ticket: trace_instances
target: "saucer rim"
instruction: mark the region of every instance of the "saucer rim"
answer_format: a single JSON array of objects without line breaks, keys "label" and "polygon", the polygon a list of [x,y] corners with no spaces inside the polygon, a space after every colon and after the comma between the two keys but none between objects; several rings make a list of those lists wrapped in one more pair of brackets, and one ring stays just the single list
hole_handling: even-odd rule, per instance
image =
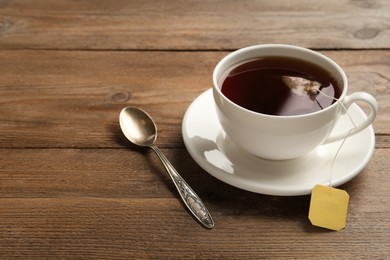
[{"label": "saucer rim", "polygon": [[[200,158],[196,152],[190,145],[188,140],[189,138],[186,133],[186,122],[188,122],[189,114],[200,99],[207,95],[212,95],[212,88],[210,88],[198,95],[191,103],[188,107],[183,118],[182,125],[182,137],[186,148],[190,155],[197,164],[210,175],[223,182],[237,188],[248,191],[260,194],[276,196],[299,196],[311,194],[312,186],[298,188],[294,187],[290,188],[285,187],[282,189],[276,189],[273,187],[268,187],[261,184],[259,188],[259,182],[252,182],[247,179],[228,174],[215,173],[215,171],[229,173],[222,169],[214,166],[205,160]],[[371,125],[362,131],[368,131],[368,148],[365,153],[364,159],[351,170],[346,172],[346,174],[332,181],[332,186],[336,187],[346,183],[354,178],[361,173],[372,157],[375,150],[375,133],[372,125]],[[354,106],[362,116],[367,116],[358,105]],[[226,156],[221,150],[220,153]],[[361,134],[360,132],[355,135]],[[329,145],[328,143],[323,146]],[[327,183],[322,185],[328,185]]]}]

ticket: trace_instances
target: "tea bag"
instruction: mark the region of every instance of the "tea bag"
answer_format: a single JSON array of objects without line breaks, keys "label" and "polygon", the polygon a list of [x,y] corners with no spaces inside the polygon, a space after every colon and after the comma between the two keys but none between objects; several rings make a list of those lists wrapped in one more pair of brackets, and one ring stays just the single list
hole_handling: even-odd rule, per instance
[{"label": "tea bag", "polygon": [[282,76],[282,79],[285,84],[291,89],[291,91],[300,96],[304,95],[306,93],[310,95],[310,96],[318,94],[321,86],[321,83],[320,83],[316,81],[312,81],[301,77],[289,76]]},{"label": "tea bag", "polygon": [[[335,161],[346,140],[349,136],[352,130],[357,127],[345,106],[341,102],[340,104],[345,111],[350,120],[354,126],[354,127],[350,129],[342,141],[333,158],[329,175],[329,186],[317,185],[312,189],[312,191],[308,217],[312,225],[337,231],[345,228],[346,224],[349,200],[349,196],[346,191],[332,187],[332,174]],[[327,97],[336,100],[338,103],[338,99],[327,95],[318,89],[317,92]]]},{"label": "tea bag", "polygon": [[309,211],[309,219],[313,226],[314,225],[320,227],[337,231],[343,229],[346,225],[349,197],[348,193],[346,191],[327,186],[317,185],[313,188],[312,192]]}]

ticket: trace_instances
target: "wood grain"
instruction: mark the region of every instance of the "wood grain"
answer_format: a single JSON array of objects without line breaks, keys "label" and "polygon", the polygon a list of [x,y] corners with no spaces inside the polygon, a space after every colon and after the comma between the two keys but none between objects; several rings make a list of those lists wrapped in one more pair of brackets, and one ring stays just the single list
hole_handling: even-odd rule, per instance
[{"label": "wood grain", "polygon": [[118,0],[106,2],[89,0],[79,1],[60,0],[56,2],[20,0],[11,1],[3,0],[0,5],[0,49],[108,49],[191,50],[205,50],[236,49],[244,46],[263,43],[287,43],[320,49],[331,48],[365,49],[372,48],[390,48],[389,26],[390,22],[390,3],[386,0],[321,1],[299,0],[287,3],[283,0],[267,1],[246,0],[242,1],[178,1],[174,0],[149,2],[141,0],[133,1]]},{"label": "wood grain", "polygon": [[[127,142],[119,130],[118,119],[120,110],[127,105],[139,106],[149,112],[156,121],[159,131],[158,144],[163,147],[183,147],[181,135],[181,122],[187,108],[196,97],[211,86],[211,74],[215,65],[227,52],[96,52],[68,51],[0,51],[0,122],[0,147],[5,148],[40,147],[103,148],[123,147]],[[386,51],[327,51],[323,53],[336,61],[345,69],[350,81],[350,92],[365,91],[374,95],[378,100],[380,107],[378,116],[374,123],[375,132],[379,135],[377,147],[388,147],[389,138],[390,106],[388,101],[390,94],[390,53]]]},{"label": "wood grain", "polygon": [[390,227],[387,216],[390,212],[389,200],[388,149],[377,149],[367,167],[354,179],[341,187],[351,195],[347,223],[347,229],[339,232],[330,232],[312,226],[307,218],[309,196],[288,197],[268,196],[248,192],[234,188],[215,179],[199,168],[186,152],[179,149],[163,149],[167,156],[201,197],[213,215],[217,226],[212,230],[206,230],[197,223],[184,208],[166,174],[152,152],[130,149],[0,149],[0,258],[7,258],[105,258],[109,259],[126,258],[197,258],[221,258],[226,259],[249,258],[293,258],[297,257],[322,259],[337,258],[386,258],[388,251],[388,234]]},{"label": "wood grain", "polygon": [[[170,198],[178,196],[173,184],[153,151],[128,148],[129,149],[0,149],[0,198],[37,198],[70,197],[123,198]],[[216,201],[234,197],[246,199],[254,195],[229,186],[211,176],[198,166],[184,149],[162,149],[165,154],[182,176],[194,189],[200,196]],[[361,199],[361,204],[369,204],[370,198],[388,198],[389,178],[387,171],[390,167],[387,157],[388,149],[377,149],[371,161],[356,179],[349,184],[344,185],[346,189]],[[379,201],[373,205],[383,209],[389,209],[389,205],[378,205]]]},{"label": "wood grain", "polygon": [[[151,1],[37,0],[0,0],[0,259],[387,259],[390,254],[389,241],[390,226],[389,215],[390,97],[390,2],[386,0],[272,1],[243,0],[188,1],[182,0]],[[244,46],[264,43],[289,43],[320,50],[343,67],[349,78],[350,92],[365,91],[374,95],[380,104],[379,113],[374,125],[376,136],[376,149],[371,160],[358,176],[340,187],[351,195],[346,230],[331,232],[312,226],[307,218],[310,196],[285,197],[261,195],[237,189],[214,178],[195,163],[184,147],[181,134],[181,124],[186,109],[199,94],[210,88],[212,71],[217,62],[230,51]],[[148,111],[156,121],[159,132],[158,144],[171,162],[204,201],[217,223],[214,229],[207,230],[197,223],[185,208],[165,170],[151,150],[135,148],[123,136],[118,125],[119,112],[126,105],[138,106]]]},{"label": "wood grain", "polygon": [[[103,199],[81,198],[25,199],[0,199],[2,207],[0,213],[0,257],[5,258],[23,257],[32,258],[96,258],[115,259],[120,258],[147,259],[151,258],[168,259],[189,258],[193,259],[212,258],[224,259],[263,258],[292,258],[296,256],[304,258],[327,259],[375,258],[384,259],[388,256],[388,241],[389,223],[376,223],[377,219],[385,217],[385,212],[367,211],[361,205],[351,208],[348,218],[348,231],[330,232],[311,226],[307,219],[308,199],[288,199],[281,203],[277,198],[272,201],[263,201],[261,197],[251,203],[219,212],[216,204],[210,207],[216,220],[216,227],[212,230],[205,230],[192,219],[177,200],[171,199]],[[292,207],[282,210],[275,208],[289,202]],[[264,202],[273,207],[273,211],[264,211]]]}]

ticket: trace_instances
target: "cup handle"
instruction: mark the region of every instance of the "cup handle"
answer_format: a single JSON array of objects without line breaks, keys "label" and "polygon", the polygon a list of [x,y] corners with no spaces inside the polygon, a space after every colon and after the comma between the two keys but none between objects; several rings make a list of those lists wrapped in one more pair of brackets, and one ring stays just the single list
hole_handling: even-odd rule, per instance
[{"label": "cup handle", "polygon": [[[371,124],[374,120],[376,116],[378,109],[378,104],[376,99],[371,95],[367,93],[363,92],[355,92],[348,96],[345,96],[341,102],[347,110],[350,105],[358,101],[362,101],[368,104],[370,108],[370,113],[366,119],[361,123],[356,125],[356,128],[339,133],[331,135],[327,138],[323,144],[325,144],[337,141],[344,139],[347,135],[349,131],[350,131],[349,136],[356,134],[363,130]],[[345,109],[341,108],[344,115],[346,113]]]}]

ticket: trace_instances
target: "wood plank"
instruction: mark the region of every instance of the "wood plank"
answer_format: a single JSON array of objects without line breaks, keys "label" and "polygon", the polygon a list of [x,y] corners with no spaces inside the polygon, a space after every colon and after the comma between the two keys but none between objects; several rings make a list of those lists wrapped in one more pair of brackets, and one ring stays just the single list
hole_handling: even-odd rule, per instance
[{"label": "wood plank", "polygon": [[[0,199],[0,258],[98,258],[113,259],[121,258],[144,259],[156,258],[167,259],[172,258],[217,259],[291,258],[320,259],[339,258],[337,259],[372,258],[384,259],[389,255],[388,236],[390,230],[389,221],[377,222],[388,218],[389,208],[387,203],[380,204],[378,209],[373,211],[362,204],[353,203],[350,208],[347,228],[339,232],[330,232],[310,225],[307,218],[308,198],[289,198],[283,201],[276,199],[264,203],[262,196],[239,205],[233,198],[226,198],[224,205],[215,204],[210,207],[216,222],[215,229],[206,230],[194,221],[182,207],[178,201],[173,199],[130,199],[126,198],[108,199],[74,198],[32,199]],[[292,206],[286,207],[287,201]]]},{"label": "wood plank", "polygon": [[[172,182],[154,153],[148,150],[143,151],[130,149],[0,149],[0,198],[45,198],[68,197],[81,198],[180,198]],[[261,196],[232,187],[216,179],[200,168],[184,149],[162,149],[167,157],[183,177],[205,202],[212,203],[224,204],[226,199],[235,199],[237,204],[246,203],[242,200],[262,198],[267,206],[272,201],[272,197]],[[390,181],[388,171],[390,164],[388,158],[390,154],[390,149],[377,149],[371,160],[362,172],[353,180],[342,187],[352,194],[353,199],[375,211],[375,207],[381,207],[379,203],[387,204],[384,200],[389,198]]]},{"label": "wood plank", "polygon": [[[119,112],[124,106],[132,105],[144,108],[154,117],[159,129],[159,144],[165,144],[164,136],[170,136],[170,141],[176,140],[173,144],[182,143],[179,128],[186,108],[192,99],[211,85],[209,78],[214,64],[221,54],[198,53],[110,52],[40,52],[30,51],[14,52],[0,53],[1,93],[0,99],[1,129],[1,147],[48,147],[77,147],[81,146],[94,147],[111,146],[115,147],[122,146],[123,140],[118,123]],[[84,139],[88,143],[80,144]]]},{"label": "wood plank", "polygon": [[249,45],[274,42],[294,44],[307,47],[324,49],[345,48],[390,48],[390,35],[387,27],[390,22],[390,5],[388,0],[367,1],[363,0],[330,0],[325,2],[305,0],[289,1],[278,0],[270,1],[258,1],[254,0],[236,1],[219,0],[215,1],[179,1],[173,0],[150,2],[141,0],[133,1],[118,0],[98,2],[91,0],[78,1],[60,0],[49,3],[45,1],[14,0],[16,1],[0,1],[0,49],[153,49],[164,50],[181,49],[191,50],[206,49],[235,49]]},{"label": "wood plank", "polygon": [[[390,36],[388,28],[390,21],[390,2],[386,0],[330,0],[325,2],[305,0],[288,1],[226,0],[204,1],[168,0],[164,1],[120,0],[104,1],[82,0],[33,1],[23,0],[0,0],[0,259],[104,258],[108,259],[386,259],[390,255],[389,240],[390,224],[389,217],[390,119]],[[181,135],[181,124],[185,110],[198,95],[210,87],[213,67],[229,51],[246,45],[281,41],[321,50],[344,68],[350,80],[350,92],[365,91],[372,93],[379,100],[380,110],[374,125],[377,143],[372,159],[357,177],[342,186],[350,195],[347,227],[338,233],[312,226],[307,218],[310,196],[284,197],[255,194],[232,187],[214,178],[195,163],[184,147]],[[128,105],[138,106],[148,111],[157,122],[159,133],[158,144],[166,156],[204,201],[214,218],[217,226],[211,230],[204,229],[186,210],[164,168],[151,150],[135,148],[123,136],[118,125],[119,110]]]},{"label": "wood plank", "polygon": [[[118,118],[120,110],[127,105],[139,106],[149,112],[156,121],[159,131],[158,143],[162,147],[183,147],[181,135],[181,123],[186,109],[199,94],[212,86],[211,77],[214,66],[227,52],[94,52],[72,51],[0,51],[0,148],[43,147],[72,147],[77,148],[90,147],[123,147],[127,142],[119,129]],[[325,54],[332,58],[344,68],[350,80],[350,93],[356,91],[366,91],[376,96],[380,105],[379,113],[374,125],[376,133],[380,135],[378,147],[389,147],[390,104],[386,101],[390,98],[390,53],[386,51],[326,51]]]}]

